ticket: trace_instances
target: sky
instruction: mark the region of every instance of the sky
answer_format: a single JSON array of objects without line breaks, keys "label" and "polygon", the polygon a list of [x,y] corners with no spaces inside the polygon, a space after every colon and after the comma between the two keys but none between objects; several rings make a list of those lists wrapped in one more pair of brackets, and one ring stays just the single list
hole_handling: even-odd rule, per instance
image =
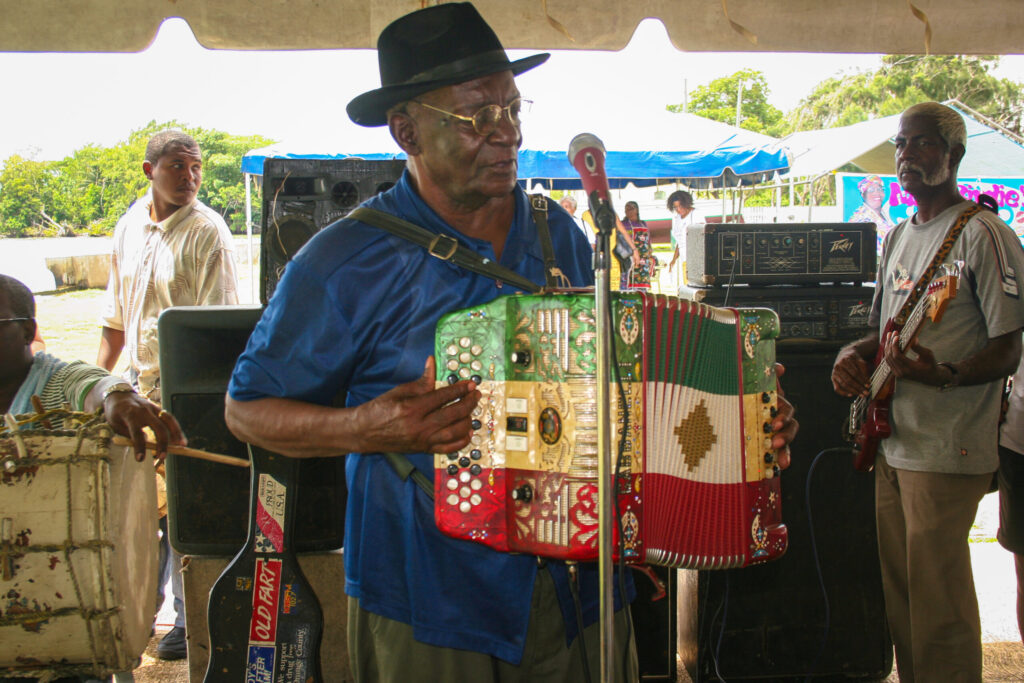
[{"label": "sky", "polygon": [[[177,120],[186,125],[213,128],[240,135],[260,134],[275,141],[332,141],[360,146],[393,144],[382,129],[364,129],[350,123],[343,108],[352,97],[379,86],[375,50],[291,51],[243,51],[207,50],[198,44],[185,21],[171,18],[164,23],[152,45],[141,53],[0,53],[4,105],[0,109],[0,164],[13,153],[39,160],[60,159],[87,144],[114,145],[151,121]],[[645,19],[626,48],[618,52],[555,51],[547,63],[517,78],[521,93],[536,102],[530,119],[540,122],[547,116],[563,117],[594,107],[662,107],[683,101],[685,92],[747,67],[763,71],[770,89],[769,101],[784,112],[790,110],[821,81],[832,76],[875,68],[880,62],[880,55],[772,53],[711,53],[681,52],[672,47],[661,22]],[[999,75],[1024,81],[1024,56],[1003,57]],[[509,51],[513,59],[536,51]]]}]

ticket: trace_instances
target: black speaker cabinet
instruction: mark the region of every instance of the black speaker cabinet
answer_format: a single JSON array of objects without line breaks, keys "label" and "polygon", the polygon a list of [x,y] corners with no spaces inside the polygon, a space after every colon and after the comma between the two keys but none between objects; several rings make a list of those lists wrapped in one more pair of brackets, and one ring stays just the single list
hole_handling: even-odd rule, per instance
[{"label": "black speaker cabinet", "polygon": [[[177,418],[189,440],[190,447],[248,460],[247,447],[230,433],[224,421],[224,399],[231,373],[262,311],[258,306],[212,306],[208,307],[178,307],[165,310],[158,321],[163,406]],[[250,469],[169,454],[166,469],[170,544],[179,553],[197,555],[233,555],[243,546],[248,532]],[[295,531],[297,552],[329,551],[343,546],[346,491],[343,457],[303,460],[300,464]]]},{"label": "black speaker cabinet", "polygon": [[[633,572],[637,595],[630,608],[637,652],[640,677],[642,682],[667,681],[677,681],[676,640],[676,570],[664,567],[650,567],[661,584],[657,585],[650,578],[638,572]],[[658,591],[662,586],[664,592]]]},{"label": "black speaker cabinet", "polygon": [[845,447],[840,432],[850,404],[832,391],[830,372],[839,344],[827,349],[821,347],[777,349],[779,359],[787,368],[781,384],[796,408],[801,430],[792,446],[792,465],[782,473],[782,514],[789,531],[789,551],[780,559],[763,565],[727,571],[679,571],[678,625],[680,657],[694,681],[743,680],[883,680],[892,669],[892,647],[887,627],[877,554],[873,475],[854,471],[849,450],[824,454],[814,465],[816,454],[828,448]]},{"label": "black speaker cabinet", "polygon": [[287,263],[312,235],[336,220],[343,217],[365,200],[392,187],[398,180],[405,166],[405,160],[321,159],[293,159],[269,158],[264,161],[262,193],[263,198],[260,267],[260,296],[263,304],[268,302]]}]

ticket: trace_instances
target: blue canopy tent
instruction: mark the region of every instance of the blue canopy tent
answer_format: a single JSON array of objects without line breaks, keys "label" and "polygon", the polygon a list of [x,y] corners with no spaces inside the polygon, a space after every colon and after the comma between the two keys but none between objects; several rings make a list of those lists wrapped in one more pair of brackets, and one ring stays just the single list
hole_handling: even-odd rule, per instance
[{"label": "blue canopy tent", "polygon": [[523,122],[524,146],[519,155],[519,177],[551,189],[580,189],[579,175],[569,161],[566,150],[574,134],[588,131],[601,139],[607,151],[606,169],[612,189],[622,188],[631,183],[641,187],[676,181],[692,188],[734,187],[762,182],[789,168],[788,152],[776,139],[692,114],[674,113],[661,109],[641,111],[625,107],[579,113],[551,121],[545,120],[543,127],[537,127],[532,118]]},{"label": "blue canopy tent", "polygon": [[[788,154],[776,139],[690,114],[677,114],[662,110],[641,113],[627,108],[587,115],[576,114],[571,118],[547,119],[541,124],[539,118],[527,118],[523,124],[524,147],[519,154],[519,176],[522,182],[531,181],[551,189],[577,189],[581,187],[578,175],[567,158],[567,146],[574,135],[583,131],[590,132],[601,138],[608,152],[606,166],[612,188],[621,188],[630,183],[639,186],[675,181],[691,187],[730,187],[761,182],[789,168]],[[358,157],[367,160],[405,158],[385,128],[361,128],[346,123],[333,132],[332,138],[289,142],[252,150],[243,156],[241,170],[246,174],[261,175],[265,158],[336,159]]]}]

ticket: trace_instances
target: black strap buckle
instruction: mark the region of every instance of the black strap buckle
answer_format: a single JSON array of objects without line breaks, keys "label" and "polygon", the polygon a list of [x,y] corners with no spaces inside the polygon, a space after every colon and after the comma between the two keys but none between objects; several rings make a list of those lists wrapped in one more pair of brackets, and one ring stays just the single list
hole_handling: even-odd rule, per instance
[{"label": "black strap buckle", "polygon": [[[428,246],[428,252],[433,256],[442,260],[448,261],[454,256],[458,248],[458,241],[448,235],[436,234]],[[442,240],[446,240],[448,244],[442,244]],[[440,251],[442,246],[444,247],[444,252]]]},{"label": "black strap buckle", "polygon": [[531,205],[534,210],[541,211],[547,214],[547,198],[542,194],[530,194]]}]

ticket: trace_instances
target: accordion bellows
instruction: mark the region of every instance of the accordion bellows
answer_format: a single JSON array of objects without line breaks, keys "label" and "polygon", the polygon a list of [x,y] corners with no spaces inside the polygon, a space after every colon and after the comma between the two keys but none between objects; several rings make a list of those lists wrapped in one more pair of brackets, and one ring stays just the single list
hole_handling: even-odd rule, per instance
[{"label": "accordion bellows", "polygon": [[[720,308],[662,295],[625,291],[611,293],[613,331],[612,442],[616,463],[615,491],[619,522],[615,535],[617,553],[627,562],[702,569],[738,567],[777,558],[786,550],[787,532],[781,520],[779,474],[769,428],[776,407],[775,347],[780,322],[772,310]],[[483,305],[450,313],[439,321],[435,340],[439,385],[472,378],[483,395],[474,415],[473,441],[459,453],[435,455],[435,520],[444,534],[486,544],[494,549],[568,560],[596,560],[598,548],[598,468],[596,384],[596,323],[593,291],[583,290],[552,294],[504,296]]]}]

